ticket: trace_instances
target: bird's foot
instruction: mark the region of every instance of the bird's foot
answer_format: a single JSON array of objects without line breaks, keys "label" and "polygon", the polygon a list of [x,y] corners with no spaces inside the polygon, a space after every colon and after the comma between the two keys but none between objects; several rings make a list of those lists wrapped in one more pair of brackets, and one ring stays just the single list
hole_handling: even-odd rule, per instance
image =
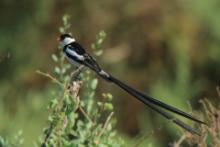
[{"label": "bird's foot", "polygon": [[80,66],[75,69],[77,70],[74,70],[71,74],[71,81],[81,81],[80,74],[85,66],[83,65]]}]

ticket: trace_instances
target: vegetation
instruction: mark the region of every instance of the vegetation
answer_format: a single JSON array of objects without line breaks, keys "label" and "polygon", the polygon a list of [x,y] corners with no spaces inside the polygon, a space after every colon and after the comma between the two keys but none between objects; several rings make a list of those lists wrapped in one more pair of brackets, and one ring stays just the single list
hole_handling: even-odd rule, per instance
[{"label": "vegetation", "polygon": [[[121,146],[120,138],[116,136],[116,133],[113,129],[114,125],[113,116],[113,106],[111,102],[113,97],[110,93],[103,93],[102,98],[97,101],[98,97],[96,93],[97,83],[98,85],[98,79],[87,69],[83,74],[81,80],[77,80],[80,73],[82,69],[77,69],[69,76],[68,70],[70,67],[70,63],[64,63],[64,55],[61,49],[59,57],[52,55],[54,62],[58,63],[54,70],[58,77],[54,77],[48,74],[37,71],[45,76],[51,78],[51,80],[58,84],[58,88],[54,91],[54,97],[51,101],[48,109],[50,113],[48,118],[49,122],[49,126],[44,131],[43,140],[42,138],[41,144],[42,147],[53,146],[116,146]],[[97,55],[101,51],[101,45],[105,37],[105,33],[102,31],[98,34],[96,42],[93,47]],[[65,32],[70,25],[67,20],[68,16],[63,16],[64,26],[60,28],[61,32]],[[78,93],[82,90],[81,94]]]},{"label": "vegetation", "polygon": [[[31,1],[20,0],[19,3],[3,0],[0,4],[0,16],[2,20],[0,27],[0,124],[0,146],[20,147],[61,145],[65,146],[84,145],[97,146],[95,145],[112,146],[153,146],[161,147],[169,145],[177,147],[182,146],[219,146],[219,101],[216,97],[214,89],[219,85],[220,69],[220,62],[219,57],[220,53],[219,44],[220,37],[218,0],[174,1],[166,1],[161,0],[155,1],[145,0],[135,1],[131,0],[121,1],[102,1],[94,0],[92,4],[85,1],[58,1],[46,0]],[[98,79],[93,73],[84,68],[78,79],[74,67],[70,66],[58,49],[56,39],[59,35],[57,28],[62,25],[59,31],[64,32],[72,32],[74,37],[95,57],[105,70],[129,84],[163,101],[204,119],[209,123],[209,127],[194,125],[203,132],[200,137],[188,134],[155,113],[116,87]],[[60,20],[64,13],[70,14],[71,18],[65,16],[62,24]],[[105,30],[109,36],[105,39],[105,32],[99,30]],[[188,123],[193,126],[192,122],[184,119]],[[94,40],[96,33],[98,37]]]},{"label": "vegetation", "polygon": [[[206,97],[205,99],[200,101],[202,104],[204,108],[204,116],[210,125],[208,126],[202,126],[200,127],[201,131],[201,136],[199,137],[186,132],[181,137],[177,142],[175,142],[173,146],[175,147],[179,147],[183,145],[191,146],[195,145],[201,147],[206,147],[211,146],[216,147],[220,146],[220,139],[219,141],[220,130],[219,125],[220,127],[220,107],[218,103],[218,106],[214,106]],[[220,91],[219,87],[217,87],[218,99],[220,98]]]}]

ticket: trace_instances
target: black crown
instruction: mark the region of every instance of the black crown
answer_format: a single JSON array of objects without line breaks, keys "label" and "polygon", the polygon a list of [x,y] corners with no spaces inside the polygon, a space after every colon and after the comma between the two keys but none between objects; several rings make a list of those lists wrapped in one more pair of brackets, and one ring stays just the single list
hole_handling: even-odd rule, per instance
[{"label": "black crown", "polygon": [[65,33],[66,34],[61,34],[60,39],[62,41],[66,38],[68,38],[66,37],[72,38],[71,34]]}]

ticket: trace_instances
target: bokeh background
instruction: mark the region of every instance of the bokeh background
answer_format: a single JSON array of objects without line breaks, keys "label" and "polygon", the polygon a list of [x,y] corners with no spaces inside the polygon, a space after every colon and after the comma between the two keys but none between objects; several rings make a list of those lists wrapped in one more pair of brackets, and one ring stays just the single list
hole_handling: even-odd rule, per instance
[{"label": "bokeh background", "polygon": [[[215,88],[220,82],[220,8],[220,0],[214,0],[210,1],[204,0],[135,0],[105,0],[101,1],[97,0],[90,1],[84,0],[62,0],[58,1],[52,0],[22,0],[18,1],[8,0],[0,0],[0,7],[0,117],[0,135],[5,136],[11,136],[20,130],[23,130],[25,142],[24,146],[32,146],[34,141],[42,134],[42,130],[46,125],[48,113],[46,107],[51,97],[51,86],[50,81],[36,73],[37,69],[48,72],[52,72],[53,64],[50,54],[58,52],[56,39],[59,35],[58,27],[63,23],[61,19],[64,14],[69,14],[71,17],[71,31],[79,42],[90,51],[91,43],[95,41],[96,34],[101,30],[105,30],[107,37],[103,46],[104,52],[102,58],[98,60],[106,70],[135,87],[157,98],[188,112],[202,109],[198,99],[208,96],[210,100],[216,95]],[[172,142],[180,136],[180,129],[153,112],[136,100],[114,86],[101,81],[99,88],[99,92],[110,91],[115,97],[114,101],[116,117],[118,121],[117,125],[117,129],[123,138],[129,140],[140,134],[145,135],[150,134],[153,130],[153,135],[148,136],[145,142],[154,146],[162,146],[167,145]]]}]

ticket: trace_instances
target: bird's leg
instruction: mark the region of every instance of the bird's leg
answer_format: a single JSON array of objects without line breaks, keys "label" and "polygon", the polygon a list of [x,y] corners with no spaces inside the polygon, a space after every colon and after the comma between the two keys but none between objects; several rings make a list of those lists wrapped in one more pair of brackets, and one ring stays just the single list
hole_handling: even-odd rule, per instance
[{"label": "bird's leg", "polygon": [[80,77],[79,76],[85,66],[83,65],[80,66],[75,69],[77,70],[74,70],[71,74],[71,81],[75,81],[80,80]]},{"label": "bird's leg", "polygon": [[74,90],[76,86],[73,85],[78,85],[82,84],[82,82],[79,77],[80,74],[83,69],[84,65],[82,65],[78,67],[71,73],[70,78],[70,80],[68,84],[67,89],[68,89],[70,93],[74,93],[75,90]]}]

